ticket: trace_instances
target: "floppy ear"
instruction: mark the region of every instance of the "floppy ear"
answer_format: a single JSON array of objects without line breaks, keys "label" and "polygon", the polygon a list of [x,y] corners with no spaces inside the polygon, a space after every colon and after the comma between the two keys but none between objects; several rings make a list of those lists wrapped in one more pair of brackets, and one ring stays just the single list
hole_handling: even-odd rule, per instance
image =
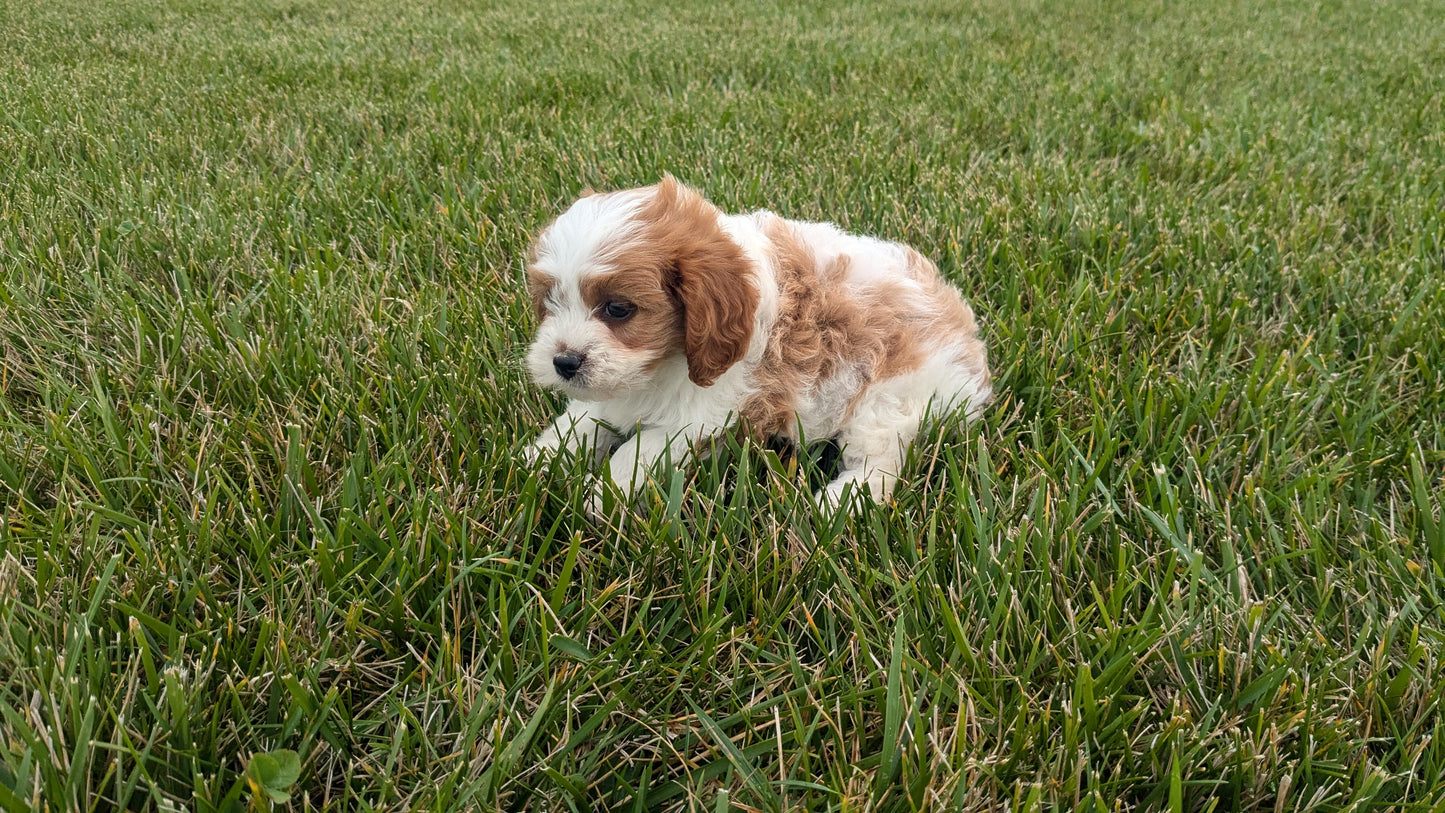
[{"label": "floppy ear", "polygon": [[551,277],[529,267],[527,271],[527,288],[533,310],[540,322],[547,314],[545,302],[553,284]]},{"label": "floppy ear", "polygon": [[665,209],[667,239],[672,240],[671,269],[674,291],[683,309],[684,349],[692,382],[700,386],[708,386],[745,355],[751,340],[759,295],[751,264],[739,245],[728,237],[718,222],[719,211],[696,193],[667,176],[659,186],[657,203]]},{"label": "floppy ear", "polygon": [[758,300],[757,291],[744,269],[720,256],[690,256],[677,263],[678,295],[683,304],[684,320],[684,347],[689,369],[689,378],[698,386],[708,386],[745,355],[752,337],[754,316]]}]

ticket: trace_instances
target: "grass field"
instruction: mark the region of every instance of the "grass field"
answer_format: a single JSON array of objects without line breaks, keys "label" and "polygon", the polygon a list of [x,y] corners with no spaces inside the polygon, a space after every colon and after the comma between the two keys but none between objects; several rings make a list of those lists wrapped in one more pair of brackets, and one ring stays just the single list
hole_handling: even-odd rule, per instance
[{"label": "grass field", "polygon": [[[1445,7],[1431,0],[1228,3],[902,0],[898,3],[360,2],[173,0],[0,0],[0,810],[267,808],[269,789],[291,809],[706,810],[1445,810],[1445,261]],[[669,171],[732,211],[763,207],[915,244],[965,290],[985,324],[1000,398],[977,426],[934,430],[918,443],[894,503],[835,518],[817,515],[808,498],[827,461],[736,444],[650,491],[639,514],[603,528],[586,520],[583,470],[532,471],[517,454],[560,404],[527,382],[518,360],[534,321],[519,283],[528,237],[582,189],[648,184]]]}]

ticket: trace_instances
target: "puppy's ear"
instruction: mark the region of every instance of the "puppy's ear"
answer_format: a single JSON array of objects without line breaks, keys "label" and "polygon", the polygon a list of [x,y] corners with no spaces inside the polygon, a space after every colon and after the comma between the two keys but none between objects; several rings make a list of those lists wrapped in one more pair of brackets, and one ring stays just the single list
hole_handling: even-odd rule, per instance
[{"label": "puppy's ear", "polygon": [[757,290],[739,266],[718,256],[694,256],[677,264],[678,295],[683,304],[684,318],[684,347],[689,369],[689,378],[698,386],[708,386],[746,354],[753,332],[753,322],[758,300]]},{"label": "puppy's ear", "polygon": [[553,278],[532,268],[527,269],[527,288],[533,310],[539,321],[547,316],[546,299],[549,294],[554,283]]},{"label": "puppy's ear", "polygon": [[751,263],[741,249],[720,227],[718,210],[696,193],[667,176],[659,185],[656,200],[659,231],[670,243],[672,286],[683,310],[684,346],[691,381],[700,386],[708,386],[745,355],[751,340],[759,295]]}]

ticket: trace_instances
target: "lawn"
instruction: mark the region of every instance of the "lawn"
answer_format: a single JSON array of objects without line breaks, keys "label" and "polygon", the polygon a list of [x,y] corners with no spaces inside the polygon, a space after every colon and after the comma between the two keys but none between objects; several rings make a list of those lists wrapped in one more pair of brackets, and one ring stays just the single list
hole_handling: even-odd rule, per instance
[{"label": "lawn", "polygon": [[[900,0],[884,3],[279,0],[0,0],[0,810],[268,808],[413,810],[1442,810],[1445,779],[1445,7],[1432,0],[1233,3]],[[831,517],[811,505],[829,455],[731,442],[703,463],[661,476],[636,513],[594,525],[584,512],[588,474],[575,464],[533,470],[518,453],[561,404],[528,382],[519,360],[534,321],[521,281],[529,237],[581,191],[649,184],[670,171],[732,212],[763,207],[913,244],[974,302],[990,348],[999,399],[976,425],[934,427],[917,443],[894,501]]]}]

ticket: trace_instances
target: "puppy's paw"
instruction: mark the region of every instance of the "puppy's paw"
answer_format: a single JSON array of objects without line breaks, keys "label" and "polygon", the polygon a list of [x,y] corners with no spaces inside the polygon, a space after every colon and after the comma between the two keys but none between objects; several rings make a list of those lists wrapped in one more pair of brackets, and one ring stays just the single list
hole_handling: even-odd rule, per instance
[{"label": "puppy's paw", "polygon": [[614,485],[602,482],[601,479],[592,481],[583,504],[584,513],[593,524],[600,526],[613,525],[624,520],[630,515],[635,515],[639,507],[635,503],[635,498],[619,491]]},{"label": "puppy's paw", "polygon": [[851,501],[857,498],[859,483],[853,480],[839,479],[831,482],[815,494],[815,503],[825,512],[830,514],[848,507]]},{"label": "puppy's paw", "polygon": [[560,446],[555,440],[544,437],[536,440],[526,446],[522,451],[522,456],[528,466],[535,466],[549,463],[560,453]]},{"label": "puppy's paw", "polygon": [[605,486],[601,481],[593,481],[588,489],[588,493],[585,499],[583,508],[587,517],[593,524],[600,525],[605,523],[608,516],[606,495],[604,494]]}]

